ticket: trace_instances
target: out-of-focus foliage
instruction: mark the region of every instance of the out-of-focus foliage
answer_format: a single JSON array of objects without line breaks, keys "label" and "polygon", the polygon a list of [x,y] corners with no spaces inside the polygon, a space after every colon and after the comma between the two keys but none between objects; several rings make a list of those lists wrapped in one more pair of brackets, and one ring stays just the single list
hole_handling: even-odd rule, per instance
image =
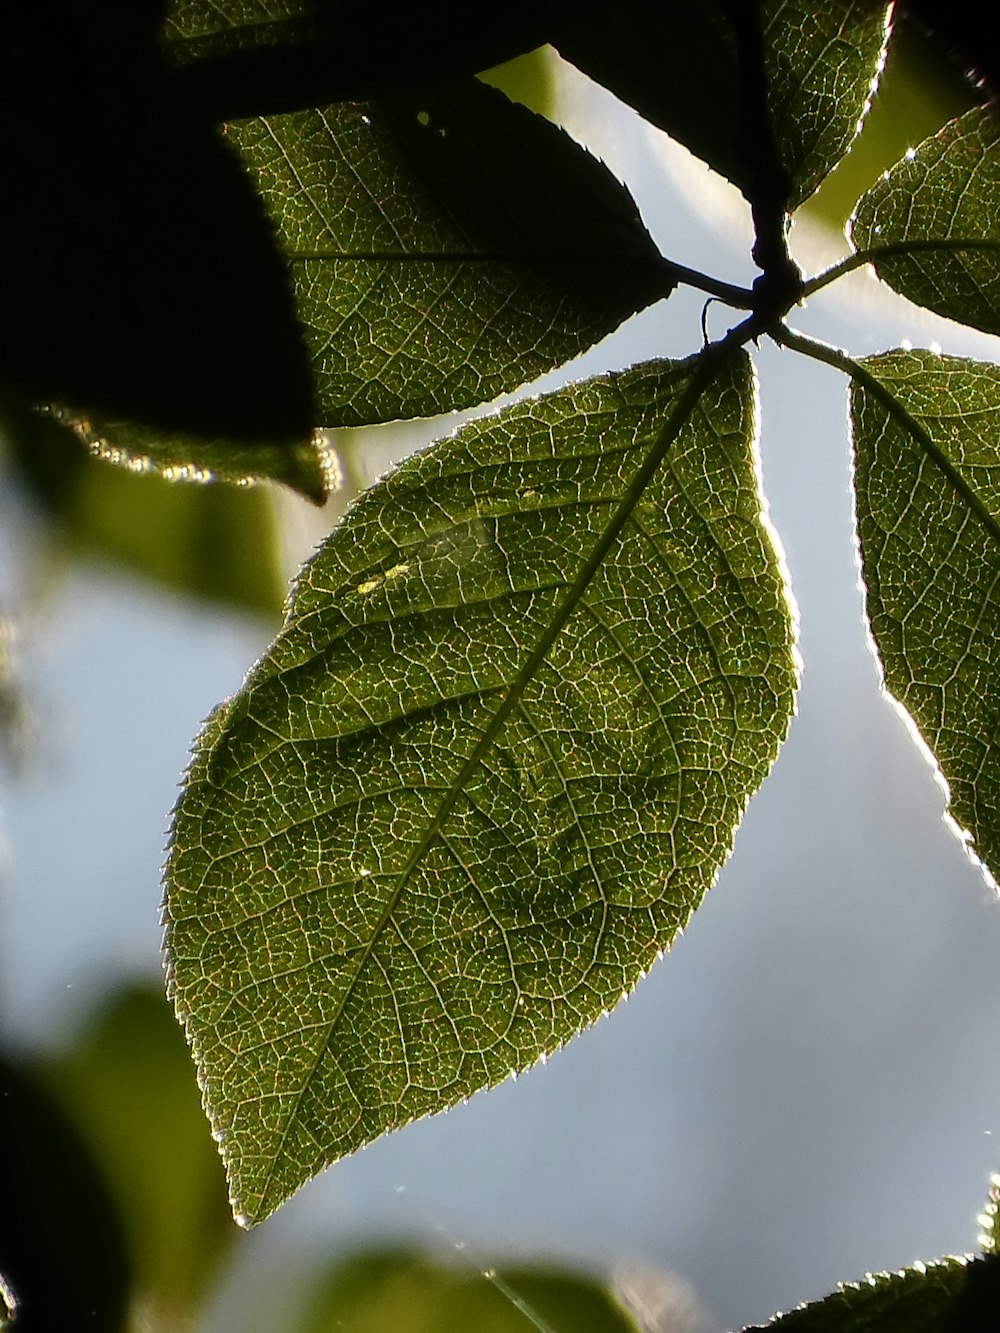
[{"label": "out-of-focus foliage", "polygon": [[114,1200],[95,1157],[70,1115],[63,1111],[39,1078],[24,1062],[5,1055],[0,1058],[0,1165],[3,1198],[0,1208],[0,1272],[17,1302],[16,1333],[65,1333],[82,1328],[99,1333],[123,1333],[132,1277],[128,1248]]},{"label": "out-of-focus foliage", "polygon": [[191,1316],[236,1235],[226,1204],[221,1164],[212,1141],[205,1133],[197,1089],[190,1079],[187,1049],[161,992],[137,986],[115,994],[93,1014],[63,1053],[49,1062],[44,1075],[84,1137],[109,1186],[123,1221],[134,1268],[137,1292],[144,1306],[174,1320]]},{"label": "out-of-focus foliage", "polygon": [[562,1270],[539,1267],[506,1267],[481,1271],[439,1264],[414,1252],[388,1250],[363,1253],[336,1263],[318,1282],[308,1301],[299,1333],[448,1333],[525,1333],[530,1327],[567,1333],[638,1333],[635,1325],[603,1285],[593,1279]]}]

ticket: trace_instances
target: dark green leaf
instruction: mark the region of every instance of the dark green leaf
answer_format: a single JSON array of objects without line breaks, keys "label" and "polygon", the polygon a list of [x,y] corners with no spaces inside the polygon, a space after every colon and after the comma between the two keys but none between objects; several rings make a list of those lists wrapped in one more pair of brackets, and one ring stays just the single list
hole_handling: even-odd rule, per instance
[{"label": "dark green leaf", "polygon": [[292,268],[302,322],[313,354],[322,426],[361,425],[401,417],[434,415],[497,397],[584,350],[636,311],[668,293],[675,281],[660,259],[627,192],[600,164],[555,127],[476,80],[371,104],[347,104],[230,125],[229,131],[269,201]]},{"label": "dark green leaf", "polygon": [[201,738],[174,821],[165,906],[171,992],[192,1043],[240,1219],[258,1222],[323,1166],[388,1130],[447,1106],[537,1060],[614,1005],[671,942],[718,873],[746,804],[773,761],[794,704],[793,630],[782,575],[762,517],[754,452],[754,393],[750,364],[741,352],[711,374],[711,362],[659,362],[580,384],[471,423],[364,494],[300,578],[289,623],[238,695],[216,712]]},{"label": "dark green leaf", "polygon": [[876,247],[913,247],[910,254],[888,254],[874,259],[878,276],[905,297],[946,317],[993,334],[1000,333],[1000,116],[990,109],[974,108],[919,145],[912,157],[900,162],[862,198],[850,228],[854,249],[866,251]]},{"label": "dark green leaf", "polygon": [[[736,48],[723,0],[680,0],[670,5],[643,0],[625,0],[560,31],[554,41],[561,54],[610,89],[749,195],[754,185],[740,113],[740,76]],[[769,104],[780,159],[792,179],[792,208],[807,198],[843,155],[858,130],[878,69],[885,40],[887,5],[881,0],[832,0],[820,5],[801,0],[763,0],[761,5]]]},{"label": "dark green leaf", "polygon": [[116,993],[90,1020],[72,1046],[48,1067],[48,1079],[81,1129],[113,1190],[127,1228],[146,1308],[159,1308],[166,1328],[179,1326],[204,1292],[236,1234],[226,1208],[220,1166],[204,1128],[185,1047],[161,991],[136,987]]},{"label": "dark green leaf", "polygon": [[359,6],[351,0],[226,0],[208,5],[202,0],[174,0],[164,30],[169,57],[180,67],[182,88],[218,120],[289,111],[344,100],[364,100],[393,91],[481,72],[545,44],[558,24],[581,9],[597,8],[596,0],[513,0],[501,5],[471,5],[465,0],[428,0],[422,5],[396,8],[389,23],[383,8]]},{"label": "dark green leaf", "polygon": [[878,392],[855,382],[851,405],[856,463],[856,506],[869,620],[884,670],[886,688],[906,709],[935,758],[949,787],[949,815],[967,832],[977,856],[997,873],[1000,867],[1000,643],[996,631],[1000,593],[1000,367],[918,351],[896,351],[862,361],[861,366],[906,413],[921,438],[919,443]]},{"label": "dark green leaf", "polygon": [[306,440],[315,424],[309,370],[285,268],[259,200],[236,158],[212,126],[195,118],[176,94],[145,17],[109,0],[39,0],[31,5],[7,6],[0,56],[0,124],[5,207],[0,212],[3,318],[0,322],[0,386],[17,388],[30,402],[67,404],[112,419],[127,418],[167,431],[228,438],[235,456],[241,442]]},{"label": "dark green leaf", "polygon": [[843,1284],[828,1297],[779,1316],[765,1326],[744,1329],[744,1333],[824,1333],[987,1333],[988,1324],[963,1326],[953,1323],[958,1301],[968,1280],[970,1264],[964,1258],[948,1258],[934,1263],[922,1264],[892,1274],[884,1273],[869,1275],[859,1283]]},{"label": "dark green leaf", "polygon": [[525,1333],[531,1326],[561,1333],[635,1333],[635,1326],[603,1286],[592,1279],[557,1269],[521,1268],[482,1272],[443,1266],[412,1252],[387,1250],[364,1253],[337,1264],[319,1282],[301,1326],[302,1333],[387,1333]]},{"label": "dark green leaf", "polygon": [[10,1326],[18,1333],[60,1333],[64,1330],[90,1329],[95,1333],[123,1333],[131,1290],[131,1266],[121,1221],[106,1183],[79,1133],[33,1072],[5,1058],[0,1058],[0,1152],[2,1156],[3,1197],[0,1218],[0,1328],[6,1327],[4,1283],[17,1301],[17,1316]]},{"label": "dark green leaf", "polygon": [[51,522],[50,537],[70,552],[101,556],[179,591],[233,605],[270,617],[280,613],[286,589],[278,554],[276,525],[271,497],[263,489],[174,484],[153,472],[137,472],[93,456],[78,436],[51,417],[25,412],[11,399],[0,405],[0,441],[19,481]]}]

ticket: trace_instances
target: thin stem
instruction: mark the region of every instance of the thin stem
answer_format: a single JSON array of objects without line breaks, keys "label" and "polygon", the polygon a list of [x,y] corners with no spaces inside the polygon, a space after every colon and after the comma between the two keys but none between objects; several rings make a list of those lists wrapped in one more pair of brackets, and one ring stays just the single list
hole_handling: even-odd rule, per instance
[{"label": "thin stem", "polygon": [[700,290],[720,300],[731,307],[743,310],[752,310],[754,305],[754,296],[750,289],[722,281],[696,270],[667,259],[664,263],[672,270],[678,282]]},{"label": "thin stem", "polygon": [[804,283],[801,295],[805,298],[850,272],[888,257],[940,250],[953,250],[957,251],[991,249],[1000,249],[1000,244],[994,239],[939,239],[914,240],[886,243],[855,252]]},{"label": "thin stem", "polygon": [[977,517],[993,541],[1000,545],[1000,525],[973,489],[920,422],[916,420],[885,386],[865,368],[843,351],[790,330],[786,325],[781,324],[768,329],[769,334],[778,343],[843,372],[872,395],[941,473],[956,493]]}]

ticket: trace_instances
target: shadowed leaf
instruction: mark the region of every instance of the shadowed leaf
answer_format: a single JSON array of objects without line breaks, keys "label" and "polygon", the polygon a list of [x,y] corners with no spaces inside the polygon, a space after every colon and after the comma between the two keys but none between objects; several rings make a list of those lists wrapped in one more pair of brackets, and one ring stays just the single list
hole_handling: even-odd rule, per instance
[{"label": "shadowed leaf", "polygon": [[288,624],[237,696],[216,712],[202,735],[174,821],[165,900],[170,988],[191,1040],[240,1219],[258,1222],[324,1165],[418,1116],[439,1110],[539,1059],[619,1001],[684,925],[727,856],[746,803],[771,765],[793,708],[792,622],[778,561],[762,521],[754,452],[754,394],[749,362],[741,352],[714,371],[700,360],[655,363],[574,386],[477,421],[402,466],[359,500],[300,578]]},{"label": "shadowed leaf", "polygon": [[342,100],[361,100],[385,95],[397,89],[447,80],[484,71],[545,44],[558,24],[581,9],[596,8],[596,0],[513,0],[501,6],[468,4],[466,0],[435,0],[394,11],[391,24],[380,7],[361,7],[346,0],[226,0],[208,5],[202,0],[174,0],[164,28],[168,56],[178,66],[183,91],[218,120],[291,111]]},{"label": "shadowed leaf", "polygon": [[987,1333],[988,1324],[960,1325],[953,1322],[959,1299],[968,1281],[970,1267],[965,1259],[955,1258],[918,1266],[892,1274],[884,1273],[869,1275],[859,1283],[843,1284],[826,1298],[778,1316],[765,1326],[743,1329],[745,1333],[817,1333]]},{"label": "shadowed leaf", "polygon": [[0,214],[3,308],[0,330],[0,382],[37,404],[62,403],[89,413],[147,423],[161,431],[224,438],[238,460],[242,442],[273,439],[281,445],[307,439],[314,423],[309,369],[285,268],[263,209],[238,161],[212,126],[194,116],[176,90],[150,29],[148,15],[108,0],[40,0],[30,5],[7,7],[0,57],[0,144],[6,205]]},{"label": "shadowed leaf", "polygon": [[586,349],[637,310],[667,294],[674,286],[627,193],[601,164],[549,123],[475,80],[374,104],[346,104],[230,125],[229,135],[260,182],[292,267],[299,310],[313,357],[322,426],[369,424],[399,417],[430,416],[493,399]]},{"label": "shadowed leaf", "polygon": [[107,1183],[77,1130],[34,1073],[5,1057],[0,1058],[0,1148],[2,1152],[3,1204],[0,1215],[0,1328],[6,1328],[4,1282],[17,1301],[16,1317],[9,1326],[18,1333],[59,1333],[63,1330],[89,1329],[96,1333],[124,1333],[132,1281],[131,1264],[122,1225]]}]

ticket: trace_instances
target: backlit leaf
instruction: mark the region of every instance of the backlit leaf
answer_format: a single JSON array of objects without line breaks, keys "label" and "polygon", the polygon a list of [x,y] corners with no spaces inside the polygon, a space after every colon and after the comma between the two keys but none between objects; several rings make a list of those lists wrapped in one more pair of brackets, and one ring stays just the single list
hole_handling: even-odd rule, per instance
[{"label": "backlit leaf", "polygon": [[744,1333],[823,1333],[972,1333],[988,1324],[962,1324],[955,1321],[959,1300],[968,1281],[971,1266],[962,1258],[950,1258],[896,1272],[870,1275],[858,1283],[845,1283],[825,1298],[776,1317],[765,1326],[743,1329]]},{"label": "backlit leaf", "polygon": [[918,351],[894,351],[859,363],[909,415],[928,447],[921,447],[875,391],[855,382],[851,401],[856,469],[856,507],[869,619],[889,691],[908,712],[939,765],[949,789],[949,814],[970,836],[975,853],[997,873],[1000,865],[1000,645],[996,630],[1000,598],[1000,367]]},{"label": "backlit leaf", "polygon": [[904,159],[862,197],[851,226],[851,241],[858,251],[884,246],[914,246],[912,253],[887,254],[874,260],[877,275],[901,295],[944,316],[990,333],[1000,333],[1000,118],[994,110],[975,108],[952,122],[918,146],[912,158]]},{"label": "backlit leaf", "polygon": [[356,425],[446,412],[497,397],[585,350],[631,314],[670,292],[674,281],[646,232],[629,194],[599,163],[554,126],[475,80],[375,103],[345,104],[229,125],[229,136],[259,180],[292,267],[299,312],[313,356],[321,426]]},{"label": "backlit leaf", "polygon": [[763,522],[754,447],[754,388],[749,362],[742,352],[723,362],[655,362],[529,400],[465,426],[363,495],[301,576],[287,626],[239,693],[213,715],[202,736],[174,820],[165,905],[171,991],[191,1040],[239,1218],[258,1222],[322,1167],[390,1129],[446,1107],[536,1061],[619,1001],[684,925],[727,856],[745,805],[772,763],[794,704],[793,627],[780,565]]},{"label": "backlit leaf", "polygon": [[[669,5],[640,0],[625,0],[595,17],[586,17],[558,33],[554,42],[561,54],[606,86],[748,194],[753,190],[753,168],[740,111],[740,71],[725,0],[681,0]],[[835,0],[819,5],[802,0],[761,0],[768,100],[778,152],[792,182],[791,208],[805,200],[841,158],[857,131],[877,74],[885,41],[887,5],[879,0]]]}]

